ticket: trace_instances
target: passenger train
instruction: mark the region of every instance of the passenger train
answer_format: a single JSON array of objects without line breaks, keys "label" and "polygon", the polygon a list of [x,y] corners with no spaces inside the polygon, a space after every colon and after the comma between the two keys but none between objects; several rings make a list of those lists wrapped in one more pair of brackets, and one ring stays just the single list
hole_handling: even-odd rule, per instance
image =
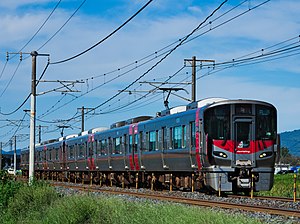
[{"label": "passenger train", "polygon": [[[35,146],[35,176],[45,178],[75,181],[91,181],[97,183],[104,184],[112,181],[116,184],[147,186],[154,182],[158,186],[172,186],[182,188],[210,189],[214,191],[231,192],[249,192],[252,187],[254,191],[266,191],[271,189],[273,185],[274,167],[276,158],[279,154],[279,137],[277,133],[277,112],[274,106],[266,102],[251,100],[231,100],[220,98],[210,98],[159,112],[154,117],[142,116],[114,123],[108,128],[97,128],[77,134],[43,142]],[[29,161],[29,149],[24,149],[21,154],[21,167],[24,174],[28,175]]]}]

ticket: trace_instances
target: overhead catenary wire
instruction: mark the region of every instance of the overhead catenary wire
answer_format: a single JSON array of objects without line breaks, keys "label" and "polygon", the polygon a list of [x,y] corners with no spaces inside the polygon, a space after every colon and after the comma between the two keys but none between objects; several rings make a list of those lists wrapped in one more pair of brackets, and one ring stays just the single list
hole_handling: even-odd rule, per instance
[{"label": "overhead catenary wire", "polygon": [[83,0],[81,3],[72,14],[65,22],[51,37],[41,46],[36,50],[38,51],[40,50],[54,38],[66,25],[75,15],[84,4],[86,1],[87,0]]},{"label": "overhead catenary wire", "polygon": [[48,16],[46,19],[34,34],[27,42],[19,51],[20,52],[33,40],[45,25],[48,21],[52,15],[58,7],[61,2],[61,0],[59,0]]},{"label": "overhead catenary wire", "polygon": [[66,59],[50,63],[53,64],[60,64],[74,59],[88,52],[99,45],[112,36],[121,29],[134,18],[148,6],[153,0],[150,0],[141,8],[133,15],[128,19],[121,25],[116,29],[104,38],[103,39],[99,41],[95,44],[87,49],[83,51],[82,52],[75,55]]},{"label": "overhead catenary wire", "polygon": [[[86,114],[91,112],[106,104],[118,96],[133,85],[145,76],[163,61],[170,55],[180,46],[181,46],[183,42],[184,42],[199,29],[202,25],[206,23],[206,21],[214,15],[228,0],[225,0],[208,16],[195,28],[173,48],[157,62],[152,66],[145,72],[135,80],[120,91],[113,96],[108,99],[99,105],[97,106],[92,110],[86,112]],[[70,121],[73,119],[77,118],[82,115],[80,115],[67,119],[66,120],[66,121]]]},{"label": "overhead catenary wire", "polygon": [[[97,75],[89,78],[85,78],[84,80],[88,80],[90,79],[92,80],[99,77],[104,77],[115,72],[118,72],[128,67],[135,65],[135,67],[123,73],[115,78],[110,79],[110,81],[114,80],[119,77],[123,76],[123,75],[140,67],[168,53],[171,50],[168,50],[167,49],[178,42],[182,40],[182,38],[178,39],[180,40],[174,42],[163,48],[139,60],[137,60],[131,63],[114,70],[101,75]],[[58,108],[54,110],[53,111],[53,112],[58,110],[69,104],[74,101],[83,96],[103,86],[104,85],[109,83],[110,82],[105,82],[97,87],[93,88],[85,93],[80,95],[81,96],[77,96],[68,102],[67,102]],[[196,31],[198,31],[204,27],[211,24],[225,15],[237,8],[243,4],[248,1],[243,1],[243,2],[232,8],[227,11],[216,18],[210,21],[209,23],[205,24]],[[238,17],[243,15],[250,11],[249,9],[245,11],[245,12],[241,13],[234,17],[234,19],[238,18]],[[266,1],[261,4],[257,5],[250,9],[255,9],[267,3],[269,1]],[[208,32],[214,30],[212,29],[208,30],[210,31],[206,31],[201,34],[197,36],[197,38],[203,35]],[[230,21],[234,20],[232,18],[221,24],[223,24],[223,25]],[[148,59],[148,60],[142,63],[139,64],[137,63],[146,59]],[[158,53],[164,50],[165,50],[167,50],[161,53],[159,55]],[[190,41],[185,42],[181,44],[185,44],[189,42]],[[148,58],[152,56],[154,57],[149,59]],[[215,27],[220,27],[219,25]]]},{"label": "overhead catenary wire", "polygon": [[[229,61],[224,68],[218,67],[219,64],[221,65],[225,62],[221,63],[207,65],[202,65],[202,68],[199,68],[198,71],[206,67],[214,67],[214,70],[207,73],[197,78],[197,80],[204,77],[224,70],[229,68],[241,66],[245,66],[250,65],[256,63],[263,63],[272,60],[276,60],[280,59],[284,57],[289,57],[300,54],[300,52],[286,55],[282,56],[279,57],[278,54],[284,54],[291,53],[291,51],[295,51],[299,50],[300,45],[299,45],[291,47],[289,46],[298,42],[296,42],[285,46],[288,47],[283,49],[282,47],[281,47],[277,49],[263,55],[261,55],[253,57],[244,58],[244,59],[240,61],[236,60]],[[288,41],[294,40],[296,37],[290,39],[271,46],[264,49],[269,49],[275,46],[279,46],[280,44],[285,43]],[[144,95],[137,100],[131,103],[134,103],[143,98],[145,98],[145,95],[149,95],[147,94]],[[118,109],[114,109],[106,112],[105,113],[113,112],[117,110]],[[121,105],[123,106],[119,109],[123,109],[129,105]],[[250,54],[246,54],[248,55],[252,55],[252,53]],[[268,58],[270,57],[275,57],[273,58]],[[255,51],[258,52],[260,51]],[[238,57],[241,58],[243,57]]]},{"label": "overhead catenary wire", "polygon": [[[29,93],[29,94],[26,98],[16,109],[11,112],[7,113],[3,113],[1,110],[0,113],[1,115],[5,115],[6,116],[11,115],[15,113],[27,102],[31,95],[31,93]],[[49,66],[49,59],[41,75],[37,81],[37,85],[36,83],[37,86],[39,82],[44,75],[47,70]]]},{"label": "overhead catenary wire", "polygon": [[18,64],[16,68],[13,73],[13,74],[5,87],[0,95],[0,99],[6,91],[7,89],[10,85],[18,70],[22,61],[22,59],[21,59]]}]

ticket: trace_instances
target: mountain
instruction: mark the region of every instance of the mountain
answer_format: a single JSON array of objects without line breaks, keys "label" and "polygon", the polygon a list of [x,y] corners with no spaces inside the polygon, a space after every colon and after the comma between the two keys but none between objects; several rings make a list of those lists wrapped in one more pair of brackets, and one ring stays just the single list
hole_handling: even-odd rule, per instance
[{"label": "mountain", "polygon": [[280,133],[281,145],[281,147],[287,147],[289,150],[290,154],[296,156],[300,156],[300,130],[293,130],[295,131],[291,131]]}]

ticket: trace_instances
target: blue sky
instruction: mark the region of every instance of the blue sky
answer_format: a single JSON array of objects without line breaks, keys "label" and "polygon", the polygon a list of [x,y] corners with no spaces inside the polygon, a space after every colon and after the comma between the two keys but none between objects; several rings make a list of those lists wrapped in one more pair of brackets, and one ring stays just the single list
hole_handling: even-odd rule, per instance
[{"label": "blue sky", "polygon": [[[100,127],[106,127],[115,122],[143,115],[152,115],[164,109],[163,102],[164,95],[158,91],[149,93],[143,99],[137,100],[153,89],[151,85],[139,82],[164,81],[172,76],[171,82],[190,82],[191,67],[184,67],[184,59],[189,59],[195,56],[199,59],[215,60],[216,67],[203,63],[203,69],[197,68],[197,100],[209,97],[222,97],[232,99],[255,99],[269,102],[275,105],[278,110],[278,132],[300,129],[300,101],[300,69],[298,48],[300,29],[300,2],[296,0],[270,0],[228,1],[197,31],[185,42],[159,63],[163,56],[179,44],[181,39],[189,34],[224,1],[176,0],[155,0],[125,26],[111,37],[93,49],[77,58],[64,63],[49,65],[42,80],[62,80],[71,81],[80,80],[85,83],[75,84],[71,89],[79,91],[65,94],[53,91],[37,97],[37,124],[42,126],[42,140],[60,137],[61,130],[58,126],[63,125],[70,126],[64,130],[64,135],[79,133],[81,125],[79,107],[98,108],[93,112],[85,116],[85,130]],[[10,115],[6,115],[18,108],[30,93],[31,59],[24,53],[21,64],[18,55],[9,54],[9,59],[6,63],[6,52],[30,52],[37,49],[39,53],[50,53],[50,62],[56,62],[73,56],[87,49],[107,36],[149,1],[107,0],[100,1],[86,0],[72,18],[66,22],[83,1],[79,0],[62,0],[40,31],[32,38],[57,4],[59,0],[0,0],[0,75],[0,100],[1,104],[0,127],[0,141],[6,143],[16,133],[19,147],[25,147],[29,142],[29,116],[22,110],[30,108],[30,101],[26,102],[18,111]],[[38,93],[47,92],[62,86],[58,83],[41,82],[36,89]],[[48,57],[38,57],[37,77],[39,77],[47,64]],[[188,104],[188,102],[171,94],[170,107]],[[243,64],[229,64],[228,68],[220,70],[220,63],[240,59],[246,59]],[[181,85],[176,87],[183,87],[187,90],[176,93],[190,99],[191,86]],[[128,87],[132,94],[118,92]],[[249,61],[251,57],[257,57],[258,61]],[[282,49],[281,56],[273,53]],[[63,122],[75,116],[75,120]],[[260,56],[270,54],[269,58]],[[163,87],[175,87],[169,84]],[[134,83],[140,76],[144,76]]]}]

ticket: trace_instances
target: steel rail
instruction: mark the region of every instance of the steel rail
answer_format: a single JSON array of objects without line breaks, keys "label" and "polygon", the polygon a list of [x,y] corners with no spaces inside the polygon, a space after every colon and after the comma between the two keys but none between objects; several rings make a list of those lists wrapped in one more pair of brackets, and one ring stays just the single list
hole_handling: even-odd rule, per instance
[{"label": "steel rail", "polygon": [[149,194],[145,193],[135,192],[122,191],[118,189],[109,190],[107,189],[103,189],[94,185],[92,186],[81,186],[54,184],[53,183],[50,185],[81,190],[91,192],[102,192],[112,194],[117,194],[128,195],[136,197],[166,201],[191,205],[197,206],[210,207],[217,207],[225,209],[236,209],[251,212],[259,212],[268,214],[300,218],[300,211],[292,209],[282,208],[278,208],[263,206],[254,205],[240,204],[228,202],[212,201],[204,199],[193,199],[181,197],[164,195],[155,194],[155,192]]}]

